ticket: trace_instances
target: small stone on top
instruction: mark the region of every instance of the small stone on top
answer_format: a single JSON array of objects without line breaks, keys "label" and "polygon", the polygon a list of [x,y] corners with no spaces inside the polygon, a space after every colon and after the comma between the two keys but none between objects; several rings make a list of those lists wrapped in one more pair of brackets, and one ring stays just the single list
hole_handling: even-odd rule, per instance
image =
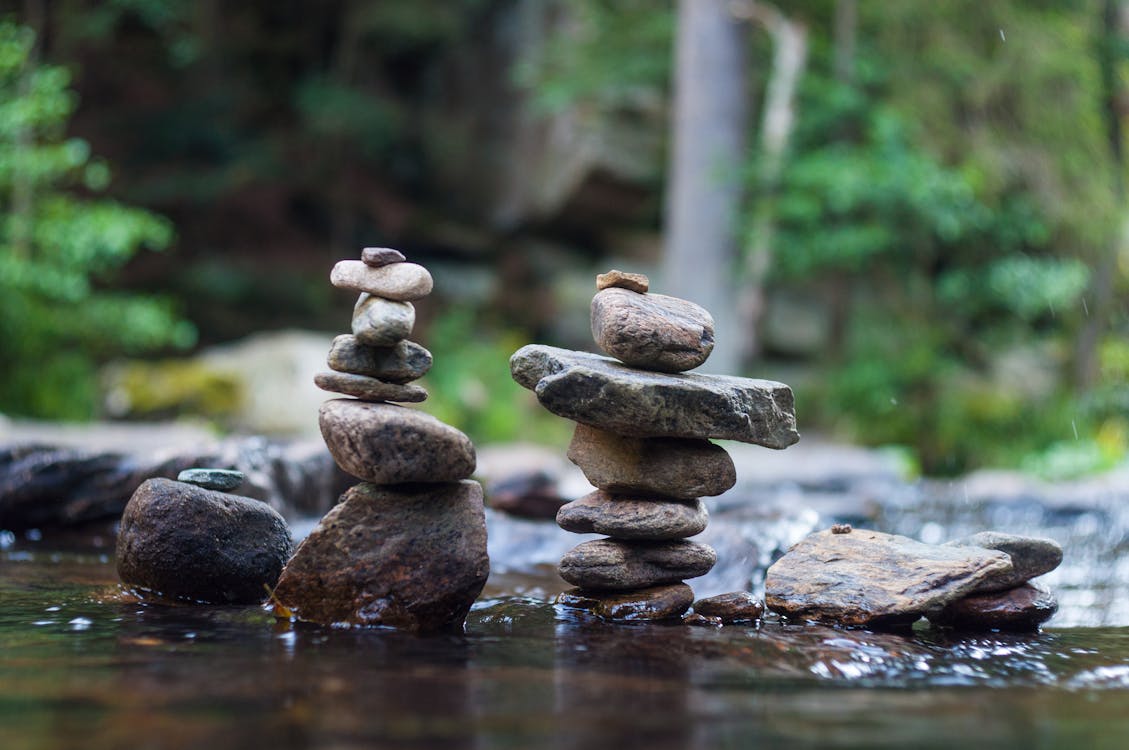
[{"label": "small stone on top", "polygon": [[206,489],[225,492],[233,490],[239,487],[245,479],[245,474],[239,471],[210,468],[190,468],[180,472],[176,480]]},{"label": "small stone on top", "polygon": [[373,267],[378,267],[406,261],[406,257],[399,251],[393,248],[373,247],[368,247],[363,249],[361,259],[367,265]]},{"label": "small stone on top", "polygon": [[597,275],[596,285],[598,291],[613,287],[625,288],[638,293],[647,293],[649,288],[649,280],[647,276],[642,274],[625,272],[613,269],[606,273]]}]

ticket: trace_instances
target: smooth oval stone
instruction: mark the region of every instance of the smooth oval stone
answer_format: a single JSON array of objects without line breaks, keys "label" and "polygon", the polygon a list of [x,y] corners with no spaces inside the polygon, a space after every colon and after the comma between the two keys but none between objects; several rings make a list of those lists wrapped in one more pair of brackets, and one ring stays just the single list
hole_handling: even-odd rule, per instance
[{"label": "smooth oval stone", "polygon": [[601,291],[608,288],[624,288],[642,294],[648,293],[649,287],[649,278],[643,274],[624,272],[614,269],[606,273],[598,275],[596,282],[597,290]]},{"label": "smooth oval stone", "polygon": [[422,377],[432,368],[433,358],[429,351],[417,343],[403,339],[390,347],[372,347],[361,343],[355,336],[344,334],[334,338],[327,359],[328,366],[335,371],[370,376],[390,383],[405,384]]},{"label": "smooth oval stone", "polygon": [[291,537],[285,520],[265,502],[156,477],[141,484],[128,501],[121,520],[116,553],[118,574],[124,584],[171,598],[201,602],[255,604],[267,598],[266,585],[273,588],[292,550]]},{"label": "smooth oval stone", "polygon": [[1017,587],[1006,591],[978,594],[961,599],[950,604],[938,614],[929,616],[932,622],[964,630],[1000,630],[1026,632],[1033,631],[1057,612],[1058,606],[1056,599],[1049,591],[1035,584],[1025,583]]},{"label": "smooth oval stone", "polygon": [[559,573],[563,579],[581,588],[595,590],[629,590],[677,582],[707,574],[716,562],[716,553],[710,546],[684,540],[656,542],[631,542],[603,539],[582,543],[565,554],[559,565]]},{"label": "smooth oval stone", "polygon": [[556,603],[565,607],[585,610],[609,620],[630,621],[652,621],[679,618],[689,607],[693,600],[693,591],[687,584],[677,583],[627,592],[611,592],[591,591],[578,588],[563,592],[558,597]]},{"label": "smooth oval stone", "polygon": [[431,293],[433,286],[433,280],[426,268],[415,263],[401,262],[374,267],[361,261],[344,260],[337,263],[332,270],[330,280],[335,287],[365,292],[390,300],[407,301],[417,300]]},{"label": "smooth oval stone", "polygon": [[717,618],[723,623],[728,623],[746,621],[755,621],[763,615],[764,609],[764,604],[750,593],[746,592],[733,592],[697,600],[693,605],[694,612],[706,617]]},{"label": "smooth oval stone", "polygon": [[708,512],[700,500],[680,501],[614,496],[600,489],[560,508],[556,515],[557,524],[565,530],[580,533],[595,533],[620,539],[637,540],[668,540],[689,537],[702,532],[708,524]]},{"label": "smooth oval stone", "polygon": [[1062,563],[1063,551],[1059,543],[1049,538],[1031,537],[992,531],[985,531],[960,539],[947,542],[944,546],[961,547],[971,547],[1001,551],[1010,556],[1014,571],[1012,576],[999,579],[994,585],[1001,591],[1013,588],[1033,578],[1054,570]]},{"label": "smooth oval stone", "polygon": [[380,297],[362,293],[354,309],[352,321],[352,332],[360,343],[375,347],[390,347],[407,338],[411,333],[415,320],[414,306],[409,302],[391,300]]},{"label": "smooth oval stone", "polygon": [[180,472],[177,477],[177,481],[194,485],[206,489],[224,492],[236,489],[243,483],[246,477],[244,473],[236,470],[231,470],[208,468],[189,468]]},{"label": "smooth oval stone", "polygon": [[566,456],[579,467],[592,485],[613,493],[657,494],[672,498],[689,499],[722,494],[736,484],[736,472],[731,457],[724,449],[706,440],[674,438],[639,438],[625,437],[582,424],[577,424]]},{"label": "smooth oval stone", "polygon": [[594,340],[603,351],[630,366],[653,371],[675,373],[693,369],[706,361],[714,346],[713,319],[705,309],[689,301],[658,294],[642,294],[626,289],[613,287],[598,292],[591,302],[591,327]]},{"label": "smooth oval stone", "polygon": [[349,399],[335,399],[324,402],[319,411],[319,425],[324,439],[335,461],[346,472],[363,480],[383,485],[416,482],[451,482],[469,478],[474,471],[476,462],[473,444],[462,432],[423,412],[391,404],[373,403]]},{"label": "smooth oval stone", "polygon": [[406,259],[402,252],[392,248],[374,247],[367,247],[362,250],[361,260],[367,265],[374,267],[379,267],[391,264],[404,262]]},{"label": "smooth oval stone", "polygon": [[349,395],[365,401],[376,402],[421,402],[427,399],[428,392],[420,386],[388,383],[368,376],[337,372],[320,372],[315,375],[314,382],[320,388],[327,391]]}]

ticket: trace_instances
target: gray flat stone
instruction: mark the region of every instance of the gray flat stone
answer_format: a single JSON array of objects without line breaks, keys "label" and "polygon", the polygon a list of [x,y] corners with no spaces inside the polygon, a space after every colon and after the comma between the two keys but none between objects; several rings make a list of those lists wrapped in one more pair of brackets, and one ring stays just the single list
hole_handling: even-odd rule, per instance
[{"label": "gray flat stone", "polygon": [[948,542],[943,546],[962,547],[973,547],[1000,551],[1009,555],[1014,569],[1012,575],[1002,577],[991,584],[997,590],[1002,591],[1014,588],[1031,579],[1051,571],[1061,564],[1063,557],[1063,551],[1060,543],[1048,538],[1022,536],[992,531],[985,531],[960,539]]},{"label": "gray flat stone", "polygon": [[337,263],[332,270],[330,280],[335,287],[364,292],[387,299],[401,301],[411,301],[425,297],[432,291],[433,279],[425,267],[413,263],[401,262],[374,267],[361,261],[344,260]]},{"label": "gray flat stone", "polygon": [[374,247],[367,247],[363,249],[361,259],[365,264],[375,267],[379,267],[395,263],[405,262],[406,258],[402,252],[392,248]]},{"label": "gray flat stone", "polygon": [[578,588],[563,592],[557,597],[557,604],[569,608],[586,610],[605,619],[619,621],[654,621],[678,618],[690,607],[694,595],[692,590],[687,584],[677,583],[627,592],[590,591]]},{"label": "gray flat stone", "polygon": [[327,391],[353,396],[364,401],[375,402],[393,402],[416,403],[426,400],[428,395],[427,390],[419,386],[388,383],[368,376],[328,371],[315,374],[314,382],[320,388]]},{"label": "gray flat stone", "polygon": [[708,512],[700,500],[681,501],[665,499],[640,499],[632,497],[614,496],[600,489],[559,508],[556,517],[558,525],[565,530],[580,533],[594,533],[625,540],[668,540],[686,538],[702,532],[708,524]]},{"label": "gray flat stone", "polygon": [[226,492],[236,489],[244,483],[246,477],[244,473],[240,471],[210,468],[189,468],[180,472],[177,477],[177,481],[191,484],[204,489]]},{"label": "gray flat stone", "polygon": [[360,343],[375,347],[390,347],[407,338],[411,333],[415,320],[414,306],[409,302],[390,300],[362,292],[354,309],[352,321],[352,332]]},{"label": "gray flat stone", "polygon": [[426,348],[412,341],[402,340],[390,347],[374,347],[363,344],[354,336],[345,334],[334,338],[327,359],[328,366],[335,371],[372,377],[391,383],[404,384],[423,377],[432,367],[433,357]]},{"label": "gray flat stone", "polygon": [[699,366],[706,361],[714,346],[714,325],[712,317],[704,308],[686,300],[659,294],[641,294],[626,288],[612,287],[598,292],[591,301],[591,328],[594,340],[603,351],[630,366],[662,372],[682,372]]},{"label": "gray flat stone", "polygon": [[541,345],[528,345],[517,351],[510,359],[511,373],[517,383],[535,392],[541,404],[554,414],[617,434],[638,437],[673,437],[735,440],[782,449],[798,441],[792,391],[787,385],[772,381],[699,374],[667,374],[637,371],[607,357]]},{"label": "gray flat stone", "polygon": [[627,542],[607,539],[584,542],[566,553],[559,564],[559,573],[563,579],[583,589],[623,591],[673,583],[707,574],[716,562],[716,553],[710,546],[685,540],[657,542]]}]

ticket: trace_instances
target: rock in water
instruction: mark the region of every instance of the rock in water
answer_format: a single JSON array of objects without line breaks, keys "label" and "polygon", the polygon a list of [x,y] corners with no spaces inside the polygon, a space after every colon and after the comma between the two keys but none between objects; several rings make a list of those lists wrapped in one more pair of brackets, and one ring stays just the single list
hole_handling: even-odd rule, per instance
[{"label": "rock in water", "polygon": [[1012,575],[1012,564],[1006,554],[988,549],[930,546],[905,537],[855,529],[851,533],[837,534],[825,531],[812,534],[797,544],[767,570],[765,582],[766,604],[770,609],[789,618],[816,621],[853,627],[893,627],[911,624],[925,614],[938,611],[952,602],[985,589]]},{"label": "rock in water", "polygon": [[206,489],[227,492],[238,488],[245,480],[245,474],[239,471],[209,468],[189,468],[180,472],[177,477],[177,481],[194,485]]},{"label": "rock in water", "polygon": [[731,457],[724,449],[706,440],[677,438],[634,438],[617,435],[578,423],[567,453],[568,458],[579,467],[592,485],[612,493],[657,494],[680,499],[689,499],[719,495],[733,487],[736,482],[736,472]]},{"label": "rock in water", "polygon": [[669,540],[690,537],[702,532],[708,524],[708,512],[700,500],[681,501],[613,496],[600,489],[560,508],[556,516],[557,524],[565,530],[577,533],[596,533],[620,539]]},{"label": "rock in water", "polygon": [[628,365],[647,370],[675,373],[693,369],[706,361],[714,346],[714,325],[712,317],[705,309],[689,301],[658,294],[640,294],[629,289],[612,287],[598,292],[591,302],[591,327],[594,340],[603,351]]},{"label": "rock in water", "polygon": [[379,267],[395,263],[405,262],[406,258],[400,251],[392,248],[365,247],[362,251],[362,262],[373,267]]},{"label": "rock in water", "polygon": [[346,472],[363,480],[377,484],[395,484],[415,482],[452,482],[468,478],[474,472],[476,461],[474,447],[468,437],[460,431],[427,414],[400,406],[347,399],[335,399],[324,402],[319,411],[319,425],[324,439],[335,461]]},{"label": "rock in water", "polygon": [[642,294],[648,293],[649,287],[649,278],[643,274],[624,272],[617,270],[611,270],[606,273],[597,275],[596,287],[598,291],[610,288],[624,288]]},{"label": "rock in water", "polygon": [[432,356],[426,348],[414,342],[402,340],[389,347],[372,347],[361,344],[353,335],[339,335],[333,341],[327,359],[328,366],[335,371],[373,377],[389,383],[405,384],[422,377],[430,370],[433,361]]},{"label": "rock in water", "polygon": [[364,401],[377,402],[385,402],[389,401],[411,403],[425,401],[428,395],[427,391],[422,387],[410,384],[404,385],[389,383],[368,376],[337,372],[321,372],[314,375],[314,382],[320,388],[327,391],[353,396]]},{"label": "rock in water", "polygon": [[357,340],[366,345],[376,347],[390,347],[407,338],[411,333],[415,320],[414,306],[410,302],[394,301],[362,292],[354,309],[352,321],[352,331]]},{"label": "rock in water", "polygon": [[534,391],[542,405],[557,415],[616,434],[637,437],[672,437],[734,440],[782,449],[798,441],[792,391],[787,385],[772,381],[697,374],[663,374],[633,370],[616,361],[596,355],[541,345],[528,345],[517,351],[510,360],[512,376],[522,386]]},{"label": "rock in water", "polygon": [[620,542],[609,538],[582,543],[567,553],[560,562],[559,573],[563,579],[583,589],[624,591],[678,582],[707,574],[716,562],[716,553],[710,546],[684,540],[659,542]]},{"label": "rock in water", "polygon": [[362,261],[344,260],[336,264],[331,273],[331,282],[335,287],[364,292],[390,300],[409,301],[420,299],[431,293],[434,281],[426,268],[414,263],[400,262],[378,266],[373,266]]},{"label": "rock in water", "polygon": [[717,618],[723,623],[754,621],[760,618],[764,611],[764,604],[750,593],[746,592],[732,592],[698,600],[693,605],[695,613],[706,617]]},{"label": "rock in water", "polygon": [[1035,630],[1057,612],[1058,606],[1056,599],[1048,590],[1031,583],[1026,583],[1010,590],[972,595],[949,604],[938,614],[929,616],[932,622],[964,630],[999,630],[1025,632]]},{"label": "rock in water", "polygon": [[346,492],[340,504],[327,514],[300,546],[284,570],[275,592],[277,599],[303,620],[325,624],[382,625],[421,631],[447,631],[460,629],[470,608],[490,573],[481,486],[472,481],[395,488],[361,483]]},{"label": "rock in water", "polygon": [[627,621],[651,621],[678,618],[689,608],[693,600],[693,591],[688,585],[680,583],[627,592],[612,592],[588,591],[578,588],[561,593],[556,601],[559,605],[570,608],[587,610],[605,619]]},{"label": "rock in water", "polygon": [[161,478],[144,481],[131,498],[122,517],[117,546],[117,569],[124,584],[172,598],[214,603],[257,603],[266,599],[266,586],[274,586],[293,548],[290,534],[284,518],[263,502]]},{"label": "rock in water", "polygon": [[960,539],[948,542],[943,546],[962,547],[971,547],[1001,551],[1010,556],[1014,571],[1011,577],[997,581],[998,590],[1003,591],[1016,587],[1032,578],[1042,575],[1055,569],[1061,564],[1063,557],[1062,546],[1050,538],[1030,537],[991,531],[985,531]]}]

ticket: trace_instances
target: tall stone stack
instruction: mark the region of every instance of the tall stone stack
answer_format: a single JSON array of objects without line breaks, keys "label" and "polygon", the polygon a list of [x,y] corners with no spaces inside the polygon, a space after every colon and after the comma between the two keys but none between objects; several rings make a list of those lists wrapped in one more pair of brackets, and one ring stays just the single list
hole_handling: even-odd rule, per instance
[{"label": "tall stone stack", "polygon": [[390,248],[365,248],[361,261],[340,261],[331,272],[332,285],[360,293],[352,318],[352,335],[337,336],[328,354],[329,371],[315,375],[320,388],[354,397],[329,400],[320,408],[319,427],[333,458],[343,470],[363,481],[350,489],[301,544],[285,568],[274,593],[276,601],[300,619],[328,624],[383,625],[422,631],[458,630],[489,575],[482,488],[470,478],[477,463],[473,444],[462,432],[424,413],[392,402],[423,402],[428,392],[412,383],[431,369],[432,357],[423,346],[408,340],[416,319],[413,303],[432,291],[431,273]]},{"label": "tall stone stack", "polygon": [[604,534],[608,538],[582,543],[562,558],[559,575],[578,588],[561,595],[560,603],[591,610],[610,619],[661,619],[680,616],[693,602],[693,591],[683,581],[706,574],[717,560],[713,548],[687,539],[705,530],[709,516],[700,498],[721,494],[733,486],[737,477],[730,455],[710,439],[733,439],[781,449],[797,441],[792,391],[786,385],[770,381],[686,373],[704,363],[713,349],[713,321],[708,311],[689,301],[651,293],[646,276],[613,271],[599,276],[591,308],[593,337],[599,347],[615,359],[541,345],[525,346],[510,359],[514,380],[535,392],[541,404],[554,413],[578,422],[567,454],[598,490],[561,508],[556,520],[564,530]]}]

